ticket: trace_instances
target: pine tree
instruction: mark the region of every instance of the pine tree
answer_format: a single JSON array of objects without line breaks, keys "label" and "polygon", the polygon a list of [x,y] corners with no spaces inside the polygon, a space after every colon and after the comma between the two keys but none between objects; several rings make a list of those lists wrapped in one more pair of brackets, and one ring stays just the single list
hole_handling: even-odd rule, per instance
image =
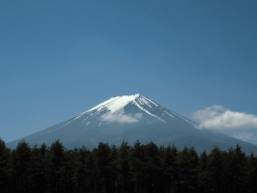
[{"label": "pine tree", "polygon": [[118,172],[117,183],[117,192],[127,193],[131,191],[131,188],[130,183],[131,185],[130,178],[131,178],[130,173],[130,165],[129,154],[130,148],[126,142],[123,142],[120,147],[118,151],[118,159],[116,163]]},{"label": "pine tree", "polygon": [[224,168],[224,155],[218,148],[214,148],[208,156],[208,159],[205,173],[206,179],[206,188],[205,192],[216,193],[224,192],[225,185]]},{"label": "pine tree", "polygon": [[145,192],[144,181],[145,181],[144,176],[144,169],[143,171],[145,161],[146,161],[144,154],[144,149],[140,142],[138,141],[137,141],[131,150],[131,171],[133,174],[132,180],[133,184],[134,193],[143,193]]},{"label": "pine tree", "polygon": [[7,148],[3,140],[0,139],[0,189],[2,193],[6,193],[10,192],[9,186],[10,176],[10,152]]},{"label": "pine tree", "polygon": [[225,166],[224,173],[225,175],[224,180],[228,180],[227,181],[225,188],[226,193],[227,192],[232,192],[230,193],[236,192],[243,193],[247,188],[245,183],[246,179],[247,172],[246,171],[247,161],[244,153],[242,152],[240,147],[238,146],[237,145],[235,149],[230,149],[226,157],[226,159],[224,162]]},{"label": "pine tree", "polygon": [[178,192],[188,193],[197,192],[198,186],[198,160],[198,156],[194,149],[193,148],[189,149],[188,148],[184,148],[180,153],[178,157],[178,163],[177,161],[178,167],[178,181],[179,179],[178,188]]},{"label": "pine tree", "polygon": [[31,186],[30,181],[30,177],[31,157],[31,150],[27,143],[23,142],[22,142],[20,143],[19,143],[15,151],[13,151],[12,160],[12,164],[13,170],[12,177],[13,181],[10,183],[14,186],[12,186],[13,192],[26,193],[30,192],[30,186]]},{"label": "pine tree", "polygon": [[207,168],[208,156],[206,152],[202,152],[199,158],[198,172],[199,170],[199,190],[203,193],[208,192],[208,187],[207,172]]},{"label": "pine tree", "polygon": [[164,158],[163,156],[164,165],[162,169],[164,175],[164,179],[163,180],[165,184],[164,185],[165,188],[167,193],[172,192],[177,192],[178,180],[178,174],[177,155],[177,150],[175,146],[169,146],[166,148],[164,148]]},{"label": "pine tree", "polygon": [[48,174],[49,179],[48,177],[49,183],[48,181],[49,186],[48,188],[51,193],[58,193],[62,192],[65,193],[66,191],[64,181],[65,174],[64,171],[64,167],[66,159],[65,158],[65,154],[63,145],[58,141],[57,141],[53,143],[50,148],[48,157],[49,161]]},{"label": "pine tree", "polygon": [[29,177],[30,185],[30,191],[31,193],[35,192],[40,193],[45,193],[47,190],[47,185],[46,187],[47,181],[47,166],[48,166],[46,162],[46,146],[44,145],[43,144],[40,148],[36,147],[34,147],[31,151],[31,164],[29,168],[29,173],[30,173]]},{"label": "pine tree", "polygon": [[257,159],[252,153],[248,159],[248,163],[247,166],[248,166],[246,182],[246,187],[247,187],[246,189],[248,193],[252,193],[256,192],[257,188]]},{"label": "pine tree", "polygon": [[97,166],[99,181],[97,182],[101,184],[97,186],[100,187],[101,187],[99,191],[103,193],[110,193],[113,191],[114,183],[114,179],[112,171],[112,155],[110,147],[106,144],[100,143],[96,152]]}]

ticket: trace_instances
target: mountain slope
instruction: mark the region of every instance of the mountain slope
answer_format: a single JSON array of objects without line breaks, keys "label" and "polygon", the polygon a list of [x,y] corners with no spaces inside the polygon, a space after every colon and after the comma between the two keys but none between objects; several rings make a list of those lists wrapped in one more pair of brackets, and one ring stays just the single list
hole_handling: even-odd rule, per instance
[{"label": "mountain slope", "polygon": [[[224,149],[226,149],[237,144],[241,145],[246,152],[256,151],[256,146],[224,135],[196,129],[191,121],[182,116],[163,107],[149,98],[139,94],[129,95],[113,97],[82,113],[77,116],[39,132],[33,134],[24,138],[28,142],[32,145],[45,143],[49,144],[58,139],[63,142],[66,147],[78,147],[84,145],[88,147],[94,147],[100,142],[106,142],[112,144],[120,144],[123,140],[133,144],[138,140],[144,143],[152,141],[158,144],[174,144],[179,147],[189,146],[193,146],[199,151],[211,149],[214,146],[218,146]],[[16,140],[8,144],[14,148],[20,140]]]}]

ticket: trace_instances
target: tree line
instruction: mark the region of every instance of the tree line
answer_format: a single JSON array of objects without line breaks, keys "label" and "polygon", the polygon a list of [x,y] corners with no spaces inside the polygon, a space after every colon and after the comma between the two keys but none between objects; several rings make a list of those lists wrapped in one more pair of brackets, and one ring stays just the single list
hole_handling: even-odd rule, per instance
[{"label": "tree line", "polygon": [[3,193],[192,193],[196,192],[207,193],[253,193],[257,191],[257,158],[252,154],[247,156],[238,146],[227,151],[222,151],[216,148],[207,153],[205,152],[199,154],[192,148],[186,148],[179,150],[174,146],[158,146],[154,143],[142,144],[138,142],[133,145],[129,145],[125,142],[118,146],[112,146],[103,143],[99,143],[98,147],[90,150],[86,148],[72,149],[65,149],[61,143],[57,141],[50,146],[42,145],[38,147],[30,147],[27,143],[22,142],[14,149],[9,149],[3,141],[0,141],[0,192]]}]

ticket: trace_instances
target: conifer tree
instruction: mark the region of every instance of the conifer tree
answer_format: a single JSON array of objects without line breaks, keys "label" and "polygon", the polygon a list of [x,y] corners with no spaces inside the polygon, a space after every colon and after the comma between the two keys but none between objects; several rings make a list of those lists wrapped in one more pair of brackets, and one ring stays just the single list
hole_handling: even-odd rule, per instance
[{"label": "conifer tree", "polygon": [[198,154],[193,148],[178,149],[174,146],[159,146],[153,143],[143,144],[138,142],[131,146],[124,142],[119,146],[110,146],[101,142],[96,149],[91,149],[82,148],[76,149],[65,149],[58,140],[49,147],[45,145],[31,148],[27,143],[22,142],[14,149],[8,149],[3,141],[0,139],[0,193],[87,193],[168,193],[193,193],[197,192],[206,193],[255,193],[257,188],[257,157],[253,154],[249,155],[244,153],[239,146],[232,148],[228,151],[222,151],[215,147],[211,152]]},{"label": "conifer tree", "polygon": [[7,148],[4,141],[0,139],[0,189],[2,193],[7,193],[11,190],[9,189],[10,183],[9,185],[10,177],[10,152]]},{"label": "conifer tree", "polygon": [[14,192],[24,193],[28,193],[30,189],[31,184],[30,183],[30,177],[31,157],[31,150],[27,143],[26,142],[23,142],[19,143],[16,149],[16,150],[13,151],[12,158],[12,164],[13,170],[12,177],[13,181],[10,183],[13,185],[12,188]]}]

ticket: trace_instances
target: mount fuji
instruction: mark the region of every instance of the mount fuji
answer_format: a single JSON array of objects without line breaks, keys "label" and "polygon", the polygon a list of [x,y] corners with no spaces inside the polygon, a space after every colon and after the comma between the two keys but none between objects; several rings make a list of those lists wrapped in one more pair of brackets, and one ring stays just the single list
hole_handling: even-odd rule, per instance
[{"label": "mount fuji", "polygon": [[178,148],[189,147],[194,147],[197,151],[209,150],[215,146],[217,146],[224,150],[239,144],[245,152],[257,152],[257,146],[233,138],[225,135],[204,130],[197,129],[194,122],[179,114],[171,111],[152,100],[140,94],[126,95],[113,97],[86,111],[70,119],[55,125],[46,129],[23,138],[9,143],[9,147],[14,147],[23,139],[31,145],[50,144],[59,139],[67,148],[71,148],[85,146],[91,148],[96,147],[99,142],[101,142],[118,145],[125,141],[131,144],[135,143],[137,140],[143,143],[153,142],[160,145],[175,144]]}]

